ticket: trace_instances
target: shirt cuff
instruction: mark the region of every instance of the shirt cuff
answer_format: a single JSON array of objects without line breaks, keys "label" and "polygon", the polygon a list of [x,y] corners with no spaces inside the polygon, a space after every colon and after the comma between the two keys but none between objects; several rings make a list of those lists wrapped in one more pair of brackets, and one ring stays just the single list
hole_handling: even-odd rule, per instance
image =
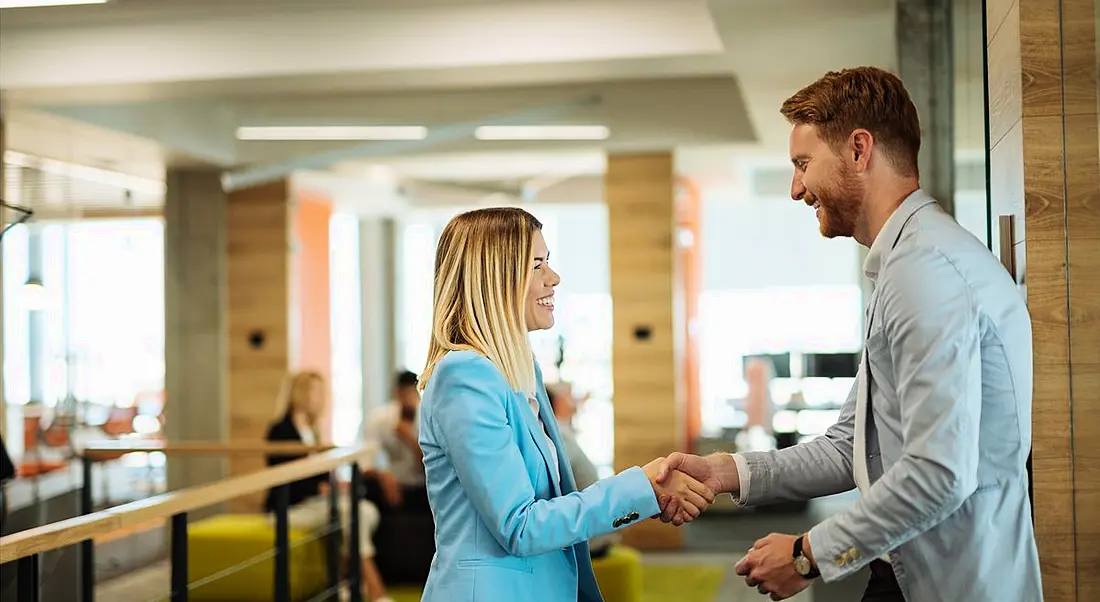
[{"label": "shirt cuff", "polygon": [[741,507],[747,506],[743,500],[748,499],[748,494],[751,481],[751,473],[749,469],[748,463],[744,457],[736,453],[731,454],[737,468],[739,483],[739,493],[735,496],[731,494],[734,503]]}]

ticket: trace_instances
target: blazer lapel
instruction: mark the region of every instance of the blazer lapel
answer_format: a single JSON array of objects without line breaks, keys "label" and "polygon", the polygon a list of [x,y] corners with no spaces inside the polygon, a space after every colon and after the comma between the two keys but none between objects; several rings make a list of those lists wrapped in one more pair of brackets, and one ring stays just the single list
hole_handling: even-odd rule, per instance
[{"label": "blazer lapel", "polygon": [[[531,410],[529,401],[524,393],[516,393],[517,402],[521,405],[520,411],[527,428],[543,458],[547,474],[550,479],[551,487],[554,496],[560,496],[561,494],[557,479],[554,479],[550,471],[552,464],[552,458],[546,440],[546,435],[540,427],[537,418]],[[541,417],[542,405],[540,400],[539,405]],[[547,429],[552,427],[548,424]]]}]

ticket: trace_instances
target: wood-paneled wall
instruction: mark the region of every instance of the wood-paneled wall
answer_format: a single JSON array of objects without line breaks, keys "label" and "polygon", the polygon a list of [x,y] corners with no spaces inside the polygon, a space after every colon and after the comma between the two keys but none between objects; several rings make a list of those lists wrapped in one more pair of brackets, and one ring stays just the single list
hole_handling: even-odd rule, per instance
[{"label": "wood-paneled wall", "polygon": [[[287,182],[279,182],[228,193],[227,202],[227,252],[229,360],[229,440],[262,440],[275,416],[278,394],[291,365],[291,288],[291,252],[290,248],[291,212]],[[260,457],[235,457],[230,460],[230,474],[240,474],[261,468],[265,462]],[[261,498],[250,500],[254,506]]]},{"label": "wood-paneled wall", "polygon": [[1100,378],[1100,154],[1097,125],[1096,0],[989,0],[987,7],[992,219],[1004,214],[1015,216],[1015,275],[1026,292],[1033,325],[1035,379],[1033,401],[1033,461],[1036,529],[1047,602],[1100,600],[1100,514]]},{"label": "wood-paneled wall", "polygon": [[[674,249],[676,220],[672,153],[663,153],[609,156],[605,180],[605,200],[608,210],[610,257],[610,274],[613,317],[614,454],[616,470],[639,465],[683,448],[684,439],[682,392],[677,340],[677,256]],[[674,548],[682,546],[682,530],[646,519],[624,531],[624,542],[642,548]]]}]

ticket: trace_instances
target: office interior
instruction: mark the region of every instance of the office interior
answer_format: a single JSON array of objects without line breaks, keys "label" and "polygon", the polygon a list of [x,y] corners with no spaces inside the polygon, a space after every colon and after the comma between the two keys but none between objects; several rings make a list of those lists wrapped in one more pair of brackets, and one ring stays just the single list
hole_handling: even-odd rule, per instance
[{"label": "office interior", "polygon": [[[922,116],[922,185],[999,258],[1030,305],[1035,343],[1033,506],[1047,601],[1100,600],[1100,517],[1100,476],[1089,468],[1100,456],[1100,54],[1097,0],[311,0],[100,0],[0,0],[0,143],[4,234],[0,246],[1,435],[17,475],[3,484],[3,538],[95,515],[95,536],[36,554],[34,601],[168,599],[185,587],[194,600],[275,600],[278,554],[268,554],[274,526],[257,523],[261,572],[200,538],[218,530],[219,518],[263,515],[263,491],[254,487],[204,505],[194,494],[267,470],[263,446],[286,377],[304,369],[324,375],[327,403],[322,426],[335,488],[344,491],[369,462],[349,452],[370,444],[369,417],[393,402],[396,375],[423,370],[431,328],[433,252],[444,223],[459,211],[485,206],[520,205],[541,219],[559,285],[555,328],[530,335],[546,381],[575,398],[577,442],[602,477],[673,451],[702,453],[783,448],[820,435],[834,422],[857,373],[869,283],[861,269],[866,250],[850,239],[823,239],[812,211],[790,199],[789,127],[777,109],[786,97],[831,69],[870,64],[894,70],[906,82]],[[758,536],[803,531],[855,500],[855,492],[809,502],[745,510],[721,498],[695,523],[679,528],[648,520],[621,533],[639,592],[613,591],[624,602],[756,600],[732,567]],[[377,563],[393,600],[419,600],[420,585],[403,570],[430,557],[430,525],[403,516],[376,532]],[[120,519],[143,502],[187,494],[191,571],[177,581],[178,512]],[[327,591],[319,540],[302,548],[316,574],[295,567],[288,599],[351,599],[346,587]],[[795,600],[825,602],[859,599],[866,574],[838,584],[816,583]],[[0,599],[21,600],[22,564],[14,558],[0,567]]]}]

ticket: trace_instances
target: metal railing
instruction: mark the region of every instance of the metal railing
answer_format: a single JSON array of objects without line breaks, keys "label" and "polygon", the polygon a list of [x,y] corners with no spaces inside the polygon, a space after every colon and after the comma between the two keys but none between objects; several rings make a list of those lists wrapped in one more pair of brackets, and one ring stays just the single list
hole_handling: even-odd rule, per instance
[{"label": "metal railing", "polygon": [[[360,551],[357,544],[362,527],[357,509],[363,491],[362,470],[372,451],[369,447],[337,448],[278,443],[220,443],[144,444],[135,446],[108,443],[88,446],[84,450],[81,516],[48,524],[0,538],[0,563],[17,562],[17,602],[39,602],[41,589],[40,558],[41,553],[75,545],[80,547],[80,602],[91,602],[95,599],[94,538],[160,519],[170,520],[170,592],[163,598],[175,602],[186,602],[191,590],[269,559],[274,558],[273,599],[277,602],[290,602],[290,483],[319,474],[329,473],[329,521],[321,533],[295,543],[300,545],[321,537],[326,537],[326,565],[327,589],[315,596],[314,600],[336,600],[342,586],[350,589],[350,602],[362,602],[361,586],[362,580]],[[97,460],[132,452],[157,452],[186,455],[286,454],[320,452],[308,457],[251,473],[159,495],[96,512],[92,508],[93,466]],[[192,583],[188,571],[188,513],[235,498],[274,489],[274,532],[273,549]],[[342,466],[350,466],[351,482],[347,492],[349,508],[348,567],[346,579],[339,579],[343,532],[339,508],[340,485],[335,471]]]}]

